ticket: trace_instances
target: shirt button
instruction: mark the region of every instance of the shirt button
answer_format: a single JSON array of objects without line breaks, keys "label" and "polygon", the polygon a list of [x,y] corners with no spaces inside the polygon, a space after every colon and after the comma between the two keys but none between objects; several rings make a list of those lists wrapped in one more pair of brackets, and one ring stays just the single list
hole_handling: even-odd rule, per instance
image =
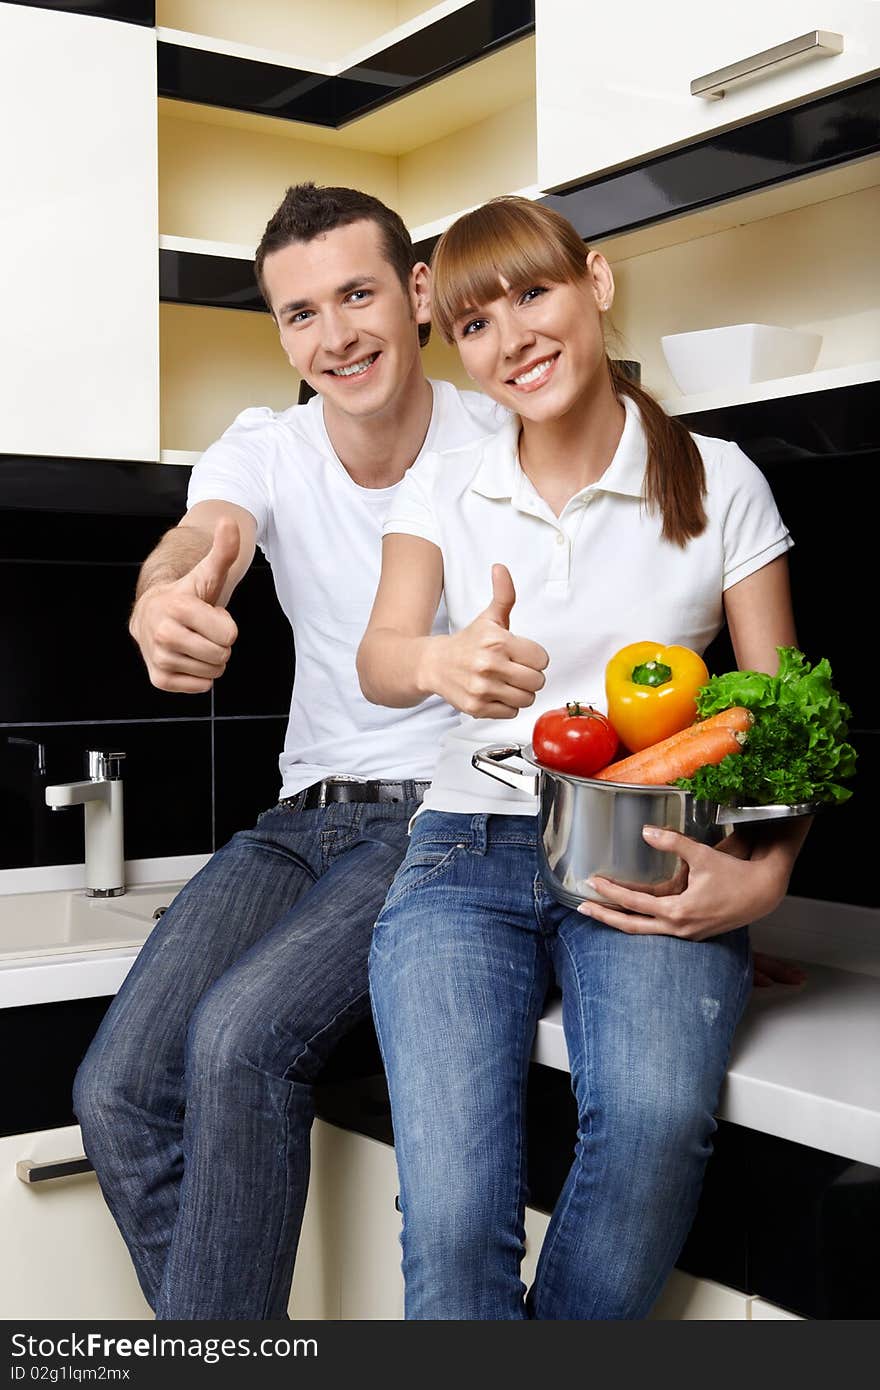
[{"label": "shirt button", "polygon": [[558,533],[556,539],[556,545],[564,545],[566,542],[566,538],[562,533]]}]

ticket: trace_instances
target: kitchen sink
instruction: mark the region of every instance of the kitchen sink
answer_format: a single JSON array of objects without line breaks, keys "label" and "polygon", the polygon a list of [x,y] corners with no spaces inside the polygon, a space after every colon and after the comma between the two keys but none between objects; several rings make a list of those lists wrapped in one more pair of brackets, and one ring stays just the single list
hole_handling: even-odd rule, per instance
[{"label": "kitchen sink", "polygon": [[118,898],[91,898],[81,891],[52,891],[16,894],[0,897],[0,965],[20,960],[77,953],[108,951],[140,947],[155,924],[157,911],[167,906],[184,885],[180,882],[134,887]]}]

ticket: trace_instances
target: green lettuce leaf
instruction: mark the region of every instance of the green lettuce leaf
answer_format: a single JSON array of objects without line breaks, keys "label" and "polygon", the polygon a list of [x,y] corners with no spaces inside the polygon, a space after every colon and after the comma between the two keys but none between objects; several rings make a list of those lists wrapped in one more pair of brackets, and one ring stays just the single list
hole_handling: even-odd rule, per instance
[{"label": "green lettuce leaf", "polygon": [[711,678],[697,695],[698,717],[707,718],[733,706],[745,706],[756,716],[742,755],[729,756],[716,766],[701,769],[691,778],[678,780],[677,785],[699,797],[725,804],[736,802],[747,804],[796,803],[808,801],[843,802],[852,792],[839,784],[855,774],[856,752],[846,740],[850,710],[833,687],[831,667],[825,658],[812,667],[802,652],[793,647],[779,647],[779,669],[775,677],[753,671],[737,671]]}]

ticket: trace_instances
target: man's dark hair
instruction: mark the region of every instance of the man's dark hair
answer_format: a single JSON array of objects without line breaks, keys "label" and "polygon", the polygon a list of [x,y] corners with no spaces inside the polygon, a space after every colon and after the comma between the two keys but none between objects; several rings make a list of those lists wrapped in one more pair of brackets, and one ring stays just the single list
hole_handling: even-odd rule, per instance
[{"label": "man's dark hair", "polygon": [[[396,273],[405,292],[409,292],[410,271],[417,262],[410,234],[399,215],[371,194],[347,187],[319,187],[310,181],[288,188],[281,204],[267,224],[256,253],[254,266],[257,283],[268,308],[272,308],[263,277],[264,262],[267,256],[291,244],[310,241],[328,232],[366,219],[378,225],[385,257]],[[419,344],[424,347],[430,336],[430,324],[419,324]]]}]

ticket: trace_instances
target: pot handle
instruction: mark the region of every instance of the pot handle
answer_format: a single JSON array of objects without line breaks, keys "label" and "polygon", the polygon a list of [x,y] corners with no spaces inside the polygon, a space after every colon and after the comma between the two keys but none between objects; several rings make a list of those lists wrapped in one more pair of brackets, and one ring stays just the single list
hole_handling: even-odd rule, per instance
[{"label": "pot handle", "polygon": [[820,810],[823,803],[817,802],[807,802],[795,804],[777,804],[750,806],[718,806],[714,820],[717,825],[733,825],[766,821],[798,818],[815,814]]},{"label": "pot handle", "polygon": [[506,785],[534,796],[537,792],[538,774],[503,765],[508,758],[523,756],[521,746],[511,745],[507,746],[487,746],[474,753],[471,760],[472,766]]}]

